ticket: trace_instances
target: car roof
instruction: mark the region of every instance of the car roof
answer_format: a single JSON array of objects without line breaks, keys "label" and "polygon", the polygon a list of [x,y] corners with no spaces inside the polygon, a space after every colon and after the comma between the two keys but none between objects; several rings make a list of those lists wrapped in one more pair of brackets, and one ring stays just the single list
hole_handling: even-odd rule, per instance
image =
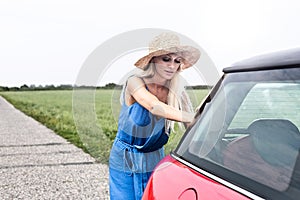
[{"label": "car roof", "polygon": [[295,48],[291,49],[285,50],[264,54],[260,55],[234,63],[229,67],[223,69],[224,74],[225,73],[239,72],[248,71],[254,71],[270,69],[286,68],[295,67],[300,67],[300,48]]}]

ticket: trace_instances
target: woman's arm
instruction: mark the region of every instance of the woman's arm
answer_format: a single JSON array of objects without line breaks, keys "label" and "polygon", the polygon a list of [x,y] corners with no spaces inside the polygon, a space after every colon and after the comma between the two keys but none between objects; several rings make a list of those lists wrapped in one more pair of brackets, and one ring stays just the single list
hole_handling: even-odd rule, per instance
[{"label": "woman's arm", "polygon": [[156,96],[152,94],[146,89],[143,81],[139,78],[135,76],[133,76],[128,79],[127,86],[127,92],[141,105],[148,110],[153,114],[168,119],[176,121],[185,122],[190,122],[192,121],[194,117],[194,113],[184,112],[186,111],[181,111],[170,106],[160,101],[159,100]]}]

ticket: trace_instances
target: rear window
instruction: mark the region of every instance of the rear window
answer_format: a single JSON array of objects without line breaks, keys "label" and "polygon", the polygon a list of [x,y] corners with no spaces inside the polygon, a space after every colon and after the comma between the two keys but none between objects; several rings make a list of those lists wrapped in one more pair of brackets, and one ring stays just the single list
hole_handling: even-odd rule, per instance
[{"label": "rear window", "polygon": [[300,85],[297,83],[284,83],[257,83],[249,92],[243,101],[232,121],[229,126],[229,129],[240,128],[247,128],[254,120],[262,118],[269,118],[288,119],[295,123],[297,127],[300,127]]},{"label": "rear window", "polygon": [[[197,122],[185,136],[176,151],[178,155],[196,165],[220,176],[228,177],[237,184],[251,189],[264,188],[293,197],[295,191],[299,192],[299,181],[296,177],[299,172],[298,159],[300,144],[300,68],[289,69],[251,72],[235,73],[227,75],[217,92],[210,102],[207,102]],[[269,190],[259,189],[262,193]]]}]

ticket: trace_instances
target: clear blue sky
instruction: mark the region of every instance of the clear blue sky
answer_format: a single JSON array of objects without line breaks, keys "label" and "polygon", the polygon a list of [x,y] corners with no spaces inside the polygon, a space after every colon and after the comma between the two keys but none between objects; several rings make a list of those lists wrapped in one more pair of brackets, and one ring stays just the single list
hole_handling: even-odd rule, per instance
[{"label": "clear blue sky", "polygon": [[[142,28],[158,28],[169,29],[185,35],[197,42],[206,52],[217,66],[220,73],[223,68],[238,60],[262,53],[296,47],[300,47],[300,4],[298,0],[253,0],[249,1],[231,0],[224,1],[220,0],[202,0],[168,1],[154,0],[150,1],[132,0],[125,1],[121,0],[112,0],[108,1],[90,0],[0,0],[0,7],[0,86],[15,86],[19,87],[24,84],[30,85],[63,84],[74,84],[79,71],[89,54],[105,41],[120,33]],[[123,74],[115,74],[111,77],[108,73],[103,81],[116,82]]]}]

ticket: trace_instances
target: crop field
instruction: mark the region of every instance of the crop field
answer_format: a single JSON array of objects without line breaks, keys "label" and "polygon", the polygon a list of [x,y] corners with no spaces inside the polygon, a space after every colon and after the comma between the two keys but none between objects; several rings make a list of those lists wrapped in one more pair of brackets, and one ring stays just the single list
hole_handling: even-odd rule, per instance
[{"label": "crop field", "polygon": [[[121,91],[117,89],[113,90],[100,89],[96,90],[85,90],[58,90],[36,91],[0,92],[0,94],[18,109],[45,125],[52,130],[80,148],[87,152],[94,157],[100,162],[107,163],[110,149],[117,130],[117,126],[118,116],[121,108],[119,99]],[[208,93],[208,90],[187,90],[195,108]],[[176,132],[172,134],[168,143],[165,147],[165,152],[168,153],[176,146],[183,133],[176,127]]]}]

